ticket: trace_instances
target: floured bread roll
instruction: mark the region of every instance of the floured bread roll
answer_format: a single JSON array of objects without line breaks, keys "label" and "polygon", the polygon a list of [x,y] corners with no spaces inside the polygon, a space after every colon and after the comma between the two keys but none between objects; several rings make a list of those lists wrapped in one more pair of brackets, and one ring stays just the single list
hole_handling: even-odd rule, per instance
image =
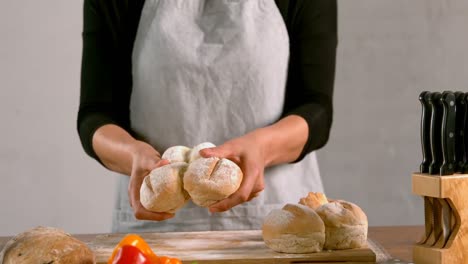
[{"label": "floured bread roll", "polygon": [[318,252],[322,250],[325,240],[325,227],[323,221],[315,211],[303,205],[297,204],[287,204],[281,209],[272,210],[265,218],[262,228],[262,233],[265,244],[274,251],[288,253],[307,253]]},{"label": "floured bread roll", "polygon": [[90,250],[86,244],[76,239],[70,235],[59,229],[50,227],[37,227],[17,235],[7,242],[0,254],[0,264],[36,264],[40,263],[67,264],[92,264],[96,263],[94,253]]},{"label": "floured bread roll", "polygon": [[199,158],[189,164],[188,168],[184,175],[184,188],[189,194],[195,204],[203,207],[207,207],[221,200],[226,198],[238,189],[243,178],[243,174],[240,168],[233,162],[227,159],[222,159],[215,157],[209,158]]},{"label": "floured bread roll", "polygon": [[307,196],[303,198],[300,199],[299,204],[305,205],[312,209],[316,210],[319,207],[324,204],[328,203],[328,201],[325,195],[325,194],[319,192],[313,193],[315,192],[309,192]]},{"label": "floured bread roll", "polygon": [[316,210],[317,214],[321,217],[325,225],[326,239],[324,248],[329,249],[345,249],[358,248],[366,246],[367,242],[368,222],[367,217],[360,207],[350,202],[339,200],[324,204]]},{"label": "floured bread roll", "polygon": [[189,197],[183,186],[183,176],[187,168],[188,164],[184,162],[175,162],[155,169],[145,177],[140,190],[140,200],[143,206],[148,210],[154,212],[162,212],[173,213],[182,207],[188,201]]},{"label": "floured bread roll", "polygon": [[215,145],[209,142],[206,142],[199,144],[193,147],[193,148],[190,153],[189,158],[189,163],[190,163],[200,158],[201,158],[199,151],[203,149],[208,148],[216,147]]},{"label": "floured bread roll", "polygon": [[191,149],[185,146],[174,146],[169,148],[165,151],[161,157],[163,159],[169,160],[171,162],[184,162],[188,163],[189,161]]}]

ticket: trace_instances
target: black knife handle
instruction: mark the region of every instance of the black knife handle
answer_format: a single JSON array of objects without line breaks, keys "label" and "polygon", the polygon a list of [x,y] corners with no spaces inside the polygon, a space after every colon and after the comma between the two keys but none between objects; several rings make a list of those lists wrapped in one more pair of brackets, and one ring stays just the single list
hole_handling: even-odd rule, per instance
[{"label": "black knife handle", "polygon": [[465,124],[467,117],[466,118],[467,112],[467,104],[465,101],[465,94],[461,92],[455,92],[456,102],[456,126],[455,149],[455,157],[456,161],[455,168],[455,172],[463,173],[466,165],[467,160],[465,146],[465,138],[464,134],[466,130],[465,129]]},{"label": "black knife handle", "polygon": [[429,167],[432,161],[430,138],[431,113],[431,106],[429,102],[431,95],[431,93],[427,91],[424,91],[420,94],[419,99],[422,107],[421,120],[420,129],[421,141],[422,153],[423,157],[422,162],[420,165],[420,173],[429,173]]},{"label": "black knife handle", "polygon": [[429,102],[431,106],[431,118],[430,133],[430,137],[432,160],[429,166],[429,174],[440,174],[440,167],[442,164],[443,157],[442,156],[441,129],[442,121],[443,108],[442,104],[440,100],[442,96],[440,92],[435,92],[430,95]]},{"label": "black knife handle", "polygon": [[455,124],[456,120],[456,98],[454,93],[449,91],[444,91],[440,100],[441,100],[443,108],[442,127],[441,136],[443,161],[440,170],[440,175],[449,175],[454,174],[454,170],[456,162],[455,155],[455,140],[456,128]]},{"label": "black knife handle", "polygon": [[465,93],[465,97],[464,97],[467,110],[465,117],[465,124],[464,133],[464,137],[465,159],[466,161],[464,169],[462,173],[468,173],[468,93]]}]

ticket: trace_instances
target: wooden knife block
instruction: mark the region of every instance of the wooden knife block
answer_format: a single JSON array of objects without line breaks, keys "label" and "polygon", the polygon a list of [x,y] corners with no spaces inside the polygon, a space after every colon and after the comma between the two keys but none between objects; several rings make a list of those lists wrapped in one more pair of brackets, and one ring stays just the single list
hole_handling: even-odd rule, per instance
[{"label": "wooden knife block", "polygon": [[412,177],[412,192],[417,195],[438,198],[447,198],[455,216],[456,224],[452,231],[444,248],[436,248],[426,245],[415,244],[413,250],[413,259],[415,263],[422,263],[426,264],[430,263],[443,264],[468,263],[468,174],[456,174],[448,176],[442,176],[414,173]]}]

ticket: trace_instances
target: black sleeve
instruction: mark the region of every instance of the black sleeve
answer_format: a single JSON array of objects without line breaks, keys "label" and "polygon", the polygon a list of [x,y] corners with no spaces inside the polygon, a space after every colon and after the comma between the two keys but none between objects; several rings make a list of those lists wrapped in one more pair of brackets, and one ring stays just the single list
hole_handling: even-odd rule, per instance
[{"label": "black sleeve", "polygon": [[[82,145],[87,154],[99,161],[92,147],[92,138],[95,131],[101,126],[107,124],[116,124],[131,133],[129,115],[129,103],[132,85],[131,68],[131,51],[144,1],[84,0],[83,44],[80,101],[77,124],[78,131]],[[303,0],[301,5],[295,5],[288,16],[295,18],[289,19],[288,29],[290,36],[291,50],[284,116],[294,114],[301,116],[307,121],[309,128],[309,138],[298,160],[302,159],[306,154],[323,146],[328,140],[332,119],[332,103],[337,39],[336,12],[336,0]]]},{"label": "black sleeve", "polygon": [[116,17],[121,18],[120,14],[106,12],[105,6],[108,1],[85,0],[83,12],[82,57],[80,101],[77,122],[77,128],[83,148],[87,154],[99,161],[97,156],[92,147],[92,138],[95,131],[100,127],[106,124],[115,124],[129,131],[129,95],[131,91],[131,59],[126,45],[118,43],[117,22]]},{"label": "black sleeve", "polygon": [[287,23],[290,37],[290,60],[285,102],[284,116],[291,115],[298,115],[304,118],[308,124],[309,134],[307,141],[300,156],[295,162],[302,160],[307,154],[324,146],[328,140],[332,123],[333,107],[333,91],[335,74],[336,50],[338,40],[337,33],[337,5],[336,0],[304,0],[301,5],[290,6]]}]

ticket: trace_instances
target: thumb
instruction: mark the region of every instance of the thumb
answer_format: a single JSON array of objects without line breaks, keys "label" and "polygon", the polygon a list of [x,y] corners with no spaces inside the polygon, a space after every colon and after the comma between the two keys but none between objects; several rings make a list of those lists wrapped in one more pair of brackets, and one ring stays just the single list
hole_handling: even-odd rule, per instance
[{"label": "thumb", "polygon": [[159,160],[156,164],[156,168],[161,167],[167,165],[171,163],[169,160],[165,159],[163,159]]},{"label": "thumb", "polygon": [[204,158],[214,157],[223,158],[228,158],[232,156],[234,151],[225,144],[222,145],[216,147],[208,148],[206,148],[199,151],[200,155]]}]

